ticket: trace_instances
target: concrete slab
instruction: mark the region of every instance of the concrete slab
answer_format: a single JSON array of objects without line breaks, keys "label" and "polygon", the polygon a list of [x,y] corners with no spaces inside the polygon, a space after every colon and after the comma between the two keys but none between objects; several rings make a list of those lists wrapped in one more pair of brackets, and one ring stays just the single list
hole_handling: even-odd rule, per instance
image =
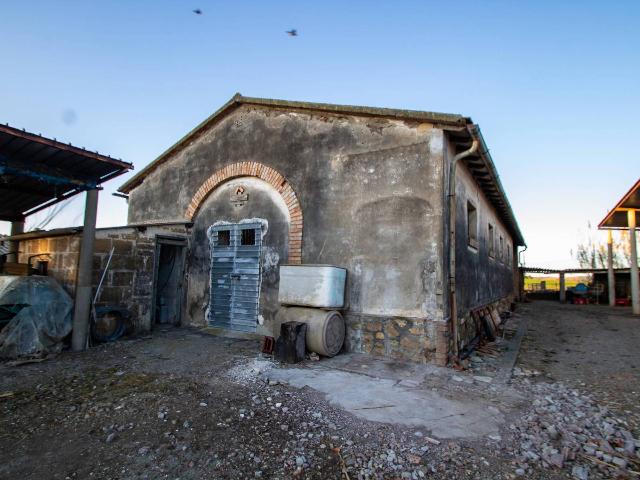
[{"label": "concrete slab", "polygon": [[324,395],[330,403],[366,420],[402,425],[430,431],[435,438],[468,438],[496,434],[505,420],[503,413],[489,402],[484,399],[462,393],[435,388],[426,380],[429,375],[449,377],[453,373],[446,369],[381,360],[365,355],[351,354],[314,364],[306,364],[301,367],[274,368],[264,374],[269,378],[300,388],[309,387]]}]

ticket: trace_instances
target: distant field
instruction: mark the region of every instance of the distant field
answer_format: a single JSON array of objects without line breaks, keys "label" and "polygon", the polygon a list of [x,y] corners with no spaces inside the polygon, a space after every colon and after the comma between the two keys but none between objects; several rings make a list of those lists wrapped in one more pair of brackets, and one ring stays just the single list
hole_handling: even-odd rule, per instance
[{"label": "distant field", "polygon": [[[542,277],[535,277],[525,276],[524,286],[525,290],[531,290],[538,289],[538,285],[543,281],[545,282],[545,290],[559,290],[559,279],[557,275],[552,276]],[[587,276],[574,276],[568,277],[565,277],[565,287],[568,288],[573,287],[579,283],[583,283],[588,284],[590,280]]]}]

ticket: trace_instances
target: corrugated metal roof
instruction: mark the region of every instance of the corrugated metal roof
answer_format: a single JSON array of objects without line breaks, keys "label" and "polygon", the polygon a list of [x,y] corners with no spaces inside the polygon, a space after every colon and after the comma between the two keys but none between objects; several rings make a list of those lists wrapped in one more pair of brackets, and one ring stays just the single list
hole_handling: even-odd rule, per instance
[{"label": "corrugated metal roof", "polygon": [[99,185],[133,168],[132,164],[81,148],[6,125],[0,125],[0,220],[12,221],[21,219],[28,215],[64,200],[82,191]]}]

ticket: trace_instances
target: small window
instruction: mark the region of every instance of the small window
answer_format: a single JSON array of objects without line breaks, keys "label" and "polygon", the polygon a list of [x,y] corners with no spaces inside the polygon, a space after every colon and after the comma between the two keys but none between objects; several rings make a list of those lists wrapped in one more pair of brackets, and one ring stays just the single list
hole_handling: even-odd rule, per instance
[{"label": "small window", "polygon": [[511,255],[511,248],[510,244],[507,244],[506,251],[506,262],[508,266],[511,266],[511,260],[512,262]]},{"label": "small window", "polygon": [[495,257],[495,238],[494,227],[493,225],[489,223],[488,226],[488,240],[487,238],[488,246],[488,255],[491,257]]},{"label": "small window", "polygon": [[244,229],[242,230],[241,231],[241,245],[246,246],[251,245],[255,245],[255,229]]},{"label": "small window", "polygon": [[230,230],[220,230],[222,231],[218,231],[217,244],[219,246],[229,246],[230,244]]},{"label": "small window", "polygon": [[471,202],[467,202],[467,218],[468,240],[468,244],[476,249],[478,245],[477,236],[477,210],[475,206]]},{"label": "small window", "polygon": [[500,236],[499,239],[499,257],[500,261],[504,261],[504,240],[502,236]]}]

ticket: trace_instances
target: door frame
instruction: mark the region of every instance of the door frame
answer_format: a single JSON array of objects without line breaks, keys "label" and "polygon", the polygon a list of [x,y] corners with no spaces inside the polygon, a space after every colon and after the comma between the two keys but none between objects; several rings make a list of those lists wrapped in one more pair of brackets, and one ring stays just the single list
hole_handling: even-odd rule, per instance
[{"label": "door frame", "polygon": [[[208,326],[216,328],[224,328],[231,331],[250,332],[256,332],[258,325],[258,320],[260,316],[260,299],[262,279],[262,251],[265,223],[266,221],[262,219],[243,219],[234,223],[228,222],[211,225],[208,230],[208,238],[211,246],[209,251],[210,259],[209,284],[209,307],[206,319]],[[229,326],[216,325],[214,301],[215,294],[213,280],[213,271],[215,259],[214,253],[216,247],[213,246],[212,234],[226,229],[231,230],[231,239],[234,253],[232,267],[232,272],[241,267],[242,262],[235,261],[239,257],[238,252],[243,252],[243,247],[258,247],[256,260],[258,272],[257,277],[255,308],[255,323],[251,330],[246,329],[247,325],[244,326],[236,324],[236,328],[233,328],[234,310],[234,293],[231,294],[229,309]],[[256,236],[253,245],[240,245],[240,240],[241,232],[245,230],[254,230]],[[238,286],[230,282],[233,292]],[[233,273],[230,275],[238,275]]]},{"label": "door frame", "polygon": [[181,271],[182,280],[180,284],[180,291],[176,298],[179,303],[177,310],[178,319],[174,325],[182,325],[183,313],[183,308],[185,304],[185,297],[186,291],[185,286],[186,256],[188,243],[186,237],[178,235],[170,235],[156,234],[155,238],[153,276],[153,282],[151,302],[151,329],[153,329],[156,323],[156,303],[157,285],[159,270],[160,250],[163,245],[180,248],[180,259],[182,263],[182,273]]}]

